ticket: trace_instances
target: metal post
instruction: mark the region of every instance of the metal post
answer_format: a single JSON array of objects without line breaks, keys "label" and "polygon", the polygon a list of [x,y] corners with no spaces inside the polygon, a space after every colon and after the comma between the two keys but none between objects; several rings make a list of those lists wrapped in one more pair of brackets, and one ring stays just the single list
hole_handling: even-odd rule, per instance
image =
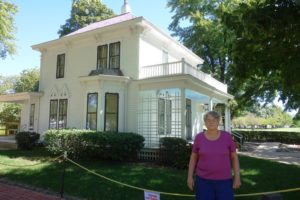
[{"label": "metal post", "polygon": [[64,182],[66,167],[67,152],[66,150],[64,153],[63,167],[63,171],[61,177],[61,187],[60,194],[61,198],[63,198],[64,190]]}]

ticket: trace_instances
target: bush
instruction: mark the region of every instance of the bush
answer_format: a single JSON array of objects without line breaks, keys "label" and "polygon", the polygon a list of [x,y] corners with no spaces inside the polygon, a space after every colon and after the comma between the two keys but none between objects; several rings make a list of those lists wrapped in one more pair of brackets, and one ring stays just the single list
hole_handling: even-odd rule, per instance
[{"label": "bush", "polygon": [[245,137],[246,141],[268,142],[277,142],[291,144],[300,144],[300,133],[298,132],[290,132],[270,131],[246,131],[242,130],[244,131],[236,131],[241,134]]},{"label": "bush", "polygon": [[144,138],[140,135],[133,133],[125,133],[103,132],[97,132],[88,130],[72,129],[64,130],[48,130],[45,135],[45,143],[48,150],[54,154],[59,154],[67,151],[69,157],[80,159],[88,159],[92,158],[97,159],[122,160],[136,160],[138,151],[140,151],[143,146]]},{"label": "bush", "polygon": [[192,148],[192,145],[187,143],[186,140],[179,138],[166,137],[160,139],[160,160],[163,165],[174,167],[180,169],[185,169],[188,167],[189,161],[190,156]]},{"label": "bush", "polygon": [[38,133],[34,132],[20,132],[16,134],[16,138],[17,144],[19,149],[29,150],[34,148],[37,144],[38,140],[39,140],[40,136]]}]

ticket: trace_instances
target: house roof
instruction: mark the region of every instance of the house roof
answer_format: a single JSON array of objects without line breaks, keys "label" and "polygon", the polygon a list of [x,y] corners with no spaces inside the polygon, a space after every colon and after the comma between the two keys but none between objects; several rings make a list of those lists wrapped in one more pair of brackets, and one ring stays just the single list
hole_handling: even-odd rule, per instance
[{"label": "house roof", "polygon": [[65,37],[82,33],[104,27],[120,23],[126,21],[136,18],[135,16],[130,13],[126,13],[124,14],[119,15],[108,19],[93,23],[75,31],[69,34],[64,36]]},{"label": "house roof", "polygon": [[125,13],[108,19],[93,23],[87,26],[62,37],[54,40],[38,44],[32,46],[32,49],[40,51],[46,50],[49,46],[57,44],[67,44],[76,38],[86,35],[95,33],[99,30],[108,30],[111,28],[118,26],[127,26],[130,24],[137,24],[141,28],[148,31],[151,30],[150,32],[155,33],[153,37],[158,37],[162,40],[169,44],[169,41],[174,44],[181,47],[181,50],[187,53],[192,60],[194,60],[194,63],[199,64],[203,63],[203,60],[189,49],[154,25],[150,22],[143,18],[142,16],[138,17],[135,16],[130,13]]}]

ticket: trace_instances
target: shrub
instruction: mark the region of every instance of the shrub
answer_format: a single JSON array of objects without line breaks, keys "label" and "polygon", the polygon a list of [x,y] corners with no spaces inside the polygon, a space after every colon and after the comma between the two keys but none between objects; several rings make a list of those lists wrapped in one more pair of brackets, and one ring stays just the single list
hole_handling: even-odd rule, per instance
[{"label": "shrub", "polygon": [[20,132],[16,134],[16,138],[17,144],[19,149],[29,150],[34,148],[37,144],[38,140],[39,140],[40,136],[38,133],[34,132]]},{"label": "shrub", "polygon": [[246,141],[268,142],[278,142],[292,144],[300,144],[300,133],[298,132],[290,132],[270,131],[246,131],[242,130],[244,131],[236,131],[239,133],[243,135],[246,139]]},{"label": "shrub", "polygon": [[191,152],[192,146],[186,142],[186,140],[179,138],[166,137],[160,139],[160,160],[163,165],[169,166],[181,169],[186,169],[188,166],[190,156]]},{"label": "shrub", "polygon": [[47,149],[51,152],[55,154],[59,154],[67,151],[69,156],[73,158],[82,159],[87,159],[92,158],[99,159],[122,160],[136,160],[138,151],[143,147],[144,138],[140,135],[133,133],[124,133],[102,132],[97,132],[88,130],[74,129],[69,129],[67,130],[48,130],[45,135],[45,142]]}]

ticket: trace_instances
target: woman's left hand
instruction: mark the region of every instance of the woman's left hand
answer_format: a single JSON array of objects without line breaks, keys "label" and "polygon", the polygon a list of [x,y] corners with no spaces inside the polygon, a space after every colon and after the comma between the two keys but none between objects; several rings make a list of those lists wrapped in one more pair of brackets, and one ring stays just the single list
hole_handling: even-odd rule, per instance
[{"label": "woman's left hand", "polygon": [[233,181],[233,189],[237,189],[240,188],[241,184],[240,177],[239,175],[236,176],[235,174]]}]

